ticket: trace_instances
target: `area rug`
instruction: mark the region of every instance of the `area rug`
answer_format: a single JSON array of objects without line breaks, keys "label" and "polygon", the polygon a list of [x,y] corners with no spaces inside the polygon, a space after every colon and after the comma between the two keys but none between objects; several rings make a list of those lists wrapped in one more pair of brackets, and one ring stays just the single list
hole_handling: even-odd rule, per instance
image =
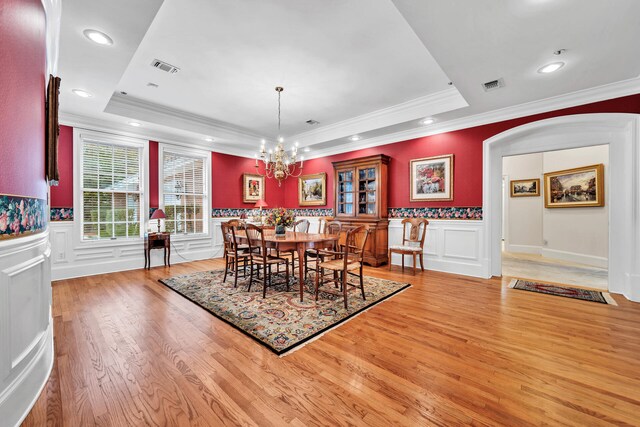
[{"label": "area rug", "polygon": [[511,288],[559,296],[600,303],[614,305],[618,305],[609,293],[578,288],[555,285],[553,284],[530,281],[522,279],[513,279],[508,286]]},{"label": "area rug", "polygon": [[363,300],[359,289],[351,291],[348,299],[349,307],[345,310],[342,297],[320,292],[317,303],[313,291],[313,274],[305,283],[304,302],[300,302],[298,284],[291,285],[287,293],[283,275],[273,275],[273,280],[282,282],[267,289],[267,297],[262,299],[262,283],[254,280],[251,292],[247,292],[248,280],[239,280],[237,289],[233,287],[233,277],[227,277],[227,283],[222,282],[224,270],[215,270],[184,275],[159,280],[165,285],[256,340],[277,354],[283,355],[289,352],[364,311],[411,286],[412,285],[371,277],[364,276],[365,301]]}]

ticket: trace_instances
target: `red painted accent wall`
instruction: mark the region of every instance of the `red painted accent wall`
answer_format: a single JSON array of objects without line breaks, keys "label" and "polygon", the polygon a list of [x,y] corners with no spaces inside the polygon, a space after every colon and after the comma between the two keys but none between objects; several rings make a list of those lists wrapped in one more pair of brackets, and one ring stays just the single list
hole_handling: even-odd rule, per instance
[{"label": "red painted accent wall", "polygon": [[62,208],[66,208],[73,207],[73,178],[74,174],[73,167],[73,128],[68,126],[61,125],[60,128],[58,153],[59,171],[59,185],[51,187],[51,207]]},{"label": "red painted accent wall", "polygon": [[149,141],[149,208],[159,208],[159,161],[158,157],[159,153],[158,148],[159,147],[158,142],[154,141]]},{"label": "red painted accent wall", "polygon": [[[242,180],[243,173],[255,174],[255,159],[251,159],[247,158],[213,152],[212,157],[212,208],[252,208],[255,203],[243,203]],[[274,179],[265,179],[265,200],[270,207],[276,207],[285,206],[285,183],[280,188]]]},{"label": "red painted accent wall", "polygon": [[47,199],[47,186],[45,180],[45,149],[44,145],[45,127],[45,81],[46,63],[45,14],[40,0],[1,0],[0,5],[0,62],[2,66],[2,78],[0,82],[0,143],[3,151],[0,157],[0,194],[7,194]]},{"label": "red painted accent wall", "polygon": [[[483,141],[506,130],[531,122],[559,116],[590,113],[640,113],[640,94],[625,97],[499,122],[411,140],[305,161],[304,166],[304,174],[327,172],[327,207],[332,208],[334,203],[333,184],[333,168],[331,162],[377,154],[385,154],[391,157],[389,169],[389,207],[471,207],[482,206],[482,157]],[[454,200],[446,202],[409,202],[409,160],[418,158],[434,156],[444,154],[454,154]],[[297,179],[287,179],[285,189],[285,207],[299,208],[297,194]]]}]

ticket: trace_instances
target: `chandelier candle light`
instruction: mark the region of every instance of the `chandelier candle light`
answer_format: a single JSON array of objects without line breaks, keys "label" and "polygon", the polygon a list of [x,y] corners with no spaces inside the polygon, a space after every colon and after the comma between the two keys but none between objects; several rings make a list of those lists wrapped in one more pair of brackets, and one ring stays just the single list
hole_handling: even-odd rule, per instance
[{"label": "chandelier candle light", "polygon": [[267,151],[265,146],[266,142],[263,138],[261,142],[260,154],[259,157],[263,161],[265,168],[264,174],[260,174],[259,167],[258,155],[256,155],[255,163],[256,173],[267,178],[274,178],[278,180],[279,187],[281,186],[282,180],[288,177],[299,177],[302,173],[304,157],[300,157],[300,165],[296,173],[297,154],[298,148],[298,142],[295,142],[289,155],[284,148],[284,140],[281,136],[281,104],[280,100],[283,87],[278,86],[275,89],[278,94],[278,135],[277,144],[275,150],[270,149]]}]

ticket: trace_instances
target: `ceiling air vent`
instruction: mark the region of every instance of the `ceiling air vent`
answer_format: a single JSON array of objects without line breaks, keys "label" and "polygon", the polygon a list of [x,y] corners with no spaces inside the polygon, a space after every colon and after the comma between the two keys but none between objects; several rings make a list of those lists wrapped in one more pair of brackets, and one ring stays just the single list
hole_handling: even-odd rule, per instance
[{"label": "ceiling air vent", "polygon": [[495,80],[487,82],[482,85],[485,92],[489,92],[504,87],[505,85],[503,78],[500,78]]},{"label": "ceiling air vent", "polygon": [[162,70],[171,74],[177,73],[177,72],[181,70],[179,68],[157,59],[154,59],[151,65],[155,68]]}]

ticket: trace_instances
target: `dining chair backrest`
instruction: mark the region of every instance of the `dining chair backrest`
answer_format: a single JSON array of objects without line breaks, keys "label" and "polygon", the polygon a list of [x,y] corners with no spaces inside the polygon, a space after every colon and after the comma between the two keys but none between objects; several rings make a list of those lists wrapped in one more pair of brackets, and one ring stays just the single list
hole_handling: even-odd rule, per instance
[{"label": "dining chair backrest", "polygon": [[[253,257],[260,257],[265,258],[267,253],[266,246],[266,242],[264,238],[264,231],[262,227],[259,227],[253,224],[246,224],[245,232],[247,237],[249,247],[249,251]],[[256,252],[255,249],[259,249],[259,252]]]},{"label": "dining chair backrest", "polygon": [[238,245],[236,237],[237,226],[231,221],[221,223],[221,227],[223,236],[223,240],[225,247],[225,251],[233,253],[237,253],[238,249]]},{"label": "dining chair backrest", "polygon": [[227,222],[230,226],[235,227],[238,229],[245,229],[246,223],[245,221],[240,220],[236,219],[232,219]]},{"label": "dining chair backrest", "polygon": [[[342,227],[342,223],[338,221],[328,221],[325,225],[324,230],[323,232],[327,234],[337,235],[341,236]],[[339,240],[335,240],[337,241],[333,241],[332,246],[333,250],[336,250],[338,247]]]},{"label": "dining chair backrest", "polygon": [[305,219],[302,219],[297,221],[292,224],[292,230],[295,232],[308,233],[310,224],[309,220]]},{"label": "dining chair backrest", "polygon": [[426,231],[429,221],[424,218],[406,218],[402,220],[403,232],[403,245],[408,246],[414,246],[423,248],[426,235]]},{"label": "dining chair backrest", "polygon": [[370,232],[369,228],[365,226],[357,226],[359,227],[354,227],[347,230],[345,236],[345,243],[343,247],[343,254],[345,269],[347,264],[355,262],[362,262],[366,243]]},{"label": "dining chair backrest", "polygon": [[326,228],[327,223],[333,221],[333,217],[319,217],[318,220],[318,233],[321,234],[327,233]]}]

